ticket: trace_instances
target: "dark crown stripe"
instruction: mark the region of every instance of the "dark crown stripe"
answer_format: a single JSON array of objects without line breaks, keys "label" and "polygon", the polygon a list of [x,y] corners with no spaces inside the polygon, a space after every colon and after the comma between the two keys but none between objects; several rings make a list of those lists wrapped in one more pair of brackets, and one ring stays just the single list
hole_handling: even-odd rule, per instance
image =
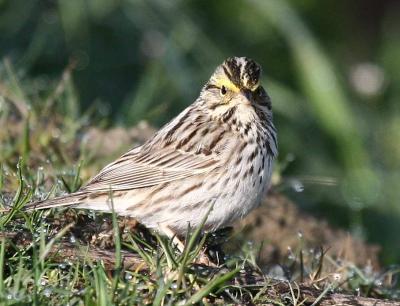
[{"label": "dark crown stripe", "polygon": [[[261,72],[261,67],[254,61],[248,58],[237,58],[234,57],[226,59],[222,66],[225,73],[229,80],[237,86],[243,88],[241,87],[247,88],[251,88],[257,84],[259,80]],[[244,65],[244,69],[240,68]]]},{"label": "dark crown stripe", "polygon": [[247,61],[245,66],[244,73],[248,75],[248,80],[247,85],[249,86],[253,86],[258,83],[260,76],[261,72],[261,68],[255,61],[248,59],[246,59]]},{"label": "dark crown stripe", "polygon": [[239,67],[235,58],[229,58],[224,62],[223,67],[224,71],[227,76],[231,82],[238,86],[242,85],[241,84],[240,77],[240,65]]}]

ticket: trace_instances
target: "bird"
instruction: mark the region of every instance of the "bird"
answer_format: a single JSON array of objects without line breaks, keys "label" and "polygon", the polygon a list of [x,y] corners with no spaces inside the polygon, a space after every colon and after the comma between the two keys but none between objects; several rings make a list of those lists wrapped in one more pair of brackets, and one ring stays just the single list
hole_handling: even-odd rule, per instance
[{"label": "bird", "polygon": [[247,215],[250,211],[258,206],[269,187],[273,165],[278,153],[277,132],[273,123],[271,99],[260,83],[262,70],[259,64],[247,57],[230,57],[217,67],[201,90],[197,99],[172,120],[161,128],[144,144],[134,148],[106,166],[86,184],[76,192],[29,204],[24,208],[28,211],[58,207],[69,207],[107,212],[114,212],[118,215],[132,217],[148,228],[158,231],[170,237],[176,235],[186,235],[188,228],[198,227],[204,219],[204,231],[213,231],[231,224]]}]

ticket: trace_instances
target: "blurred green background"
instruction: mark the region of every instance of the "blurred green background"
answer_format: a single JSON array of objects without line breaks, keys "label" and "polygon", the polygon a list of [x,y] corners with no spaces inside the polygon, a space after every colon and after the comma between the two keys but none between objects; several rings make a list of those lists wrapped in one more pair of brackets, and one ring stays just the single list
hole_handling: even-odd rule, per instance
[{"label": "blurred green background", "polygon": [[58,78],[70,63],[74,63],[73,82],[82,111],[93,109],[95,118],[107,125],[132,125],[144,119],[157,126],[162,125],[192,102],[215,67],[227,57],[235,55],[255,58],[264,68],[264,83],[272,98],[276,125],[279,131],[280,151],[278,168],[282,178],[278,188],[295,200],[303,210],[330,220],[333,224],[347,229],[354,234],[383,246],[382,258],[386,264],[395,263],[400,257],[400,1],[328,0],[323,2],[315,0],[182,1],[142,0],[0,0],[0,76],[7,58],[13,64],[19,77],[33,79],[32,91],[40,93]]}]

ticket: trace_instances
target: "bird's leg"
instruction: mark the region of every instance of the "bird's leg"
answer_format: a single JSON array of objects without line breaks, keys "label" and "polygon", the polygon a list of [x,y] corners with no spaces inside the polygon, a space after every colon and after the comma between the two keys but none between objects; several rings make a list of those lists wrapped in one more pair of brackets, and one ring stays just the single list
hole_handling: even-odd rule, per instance
[{"label": "bird's leg", "polygon": [[160,224],[159,223],[159,227],[164,234],[170,239],[172,239],[173,244],[176,245],[176,246],[181,253],[183,252],[184,248],[185,247],[183,243],[177,236],[171,228],[166,225]]},{"label": "bird's leg", "polygon": [[[170,240],[171,238],[173,243],[177,248],[182,254],[185,247],[183,242],[179,239],[174,231],[169,227],[167,225],[159,224],[159,228]],[[217,267],[219,265],[219,261],[218,259],[218,264],[214,263],[210,258],[210,257],[207,253],[206,249],[202,249],[199,254],[199,258],[194,263],[199,264],[213,267]]]}]

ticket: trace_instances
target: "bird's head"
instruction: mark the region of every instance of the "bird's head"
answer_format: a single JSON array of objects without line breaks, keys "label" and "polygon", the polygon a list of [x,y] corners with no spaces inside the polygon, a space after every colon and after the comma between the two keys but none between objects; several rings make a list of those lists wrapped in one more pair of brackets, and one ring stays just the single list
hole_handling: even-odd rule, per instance
[{"label": "bird's head", "polygon": [[[213,118],[219,118],[223,121],[233,120],[237,122],[241,122],[244,125],[255,120],[262,119],[271,118],[271,102],[264,88],[260,85],[261,69],[260,65],[251,59],[244,57],[232,57],[227,59],[219,66],[218,66],[213,74],[202,90],[200,97]],[[256,118],[260,114],[264,114],[266,118]]]}]

